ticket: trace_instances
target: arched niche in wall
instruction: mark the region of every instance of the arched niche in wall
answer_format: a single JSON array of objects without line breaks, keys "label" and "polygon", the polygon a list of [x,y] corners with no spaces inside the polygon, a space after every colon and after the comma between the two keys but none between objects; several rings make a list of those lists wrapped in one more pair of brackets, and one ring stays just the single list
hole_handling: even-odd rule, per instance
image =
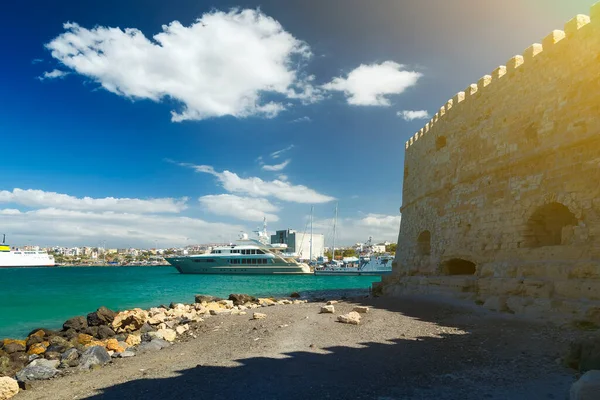
[{"label": "arched niche in wall", "polygon": [[536,209],[527,222],[527,231],[525,239],[525,247],[536,248],[534,247],[555,246],[565,244],[564,228],[577,226],[578,221],[574,214],[563,204],[556,202],[551,202]]}]

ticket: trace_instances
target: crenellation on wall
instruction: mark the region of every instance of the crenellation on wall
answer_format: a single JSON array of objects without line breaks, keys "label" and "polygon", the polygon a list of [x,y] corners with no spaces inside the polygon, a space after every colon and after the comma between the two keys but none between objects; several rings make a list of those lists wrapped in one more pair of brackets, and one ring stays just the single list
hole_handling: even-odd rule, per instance
[{"label": "crenellation on wall", "polygon": [[405,171],[419,171],[404,176],[402,215],[393,276],[385,279],[384,292],[392,294],[442,294],[480,302],[487,308],[526,314],[557,312],[568,312],[571,317],[587,318],[600,324],[600,186],[592,183],[600,181],[600,68],[597,57],[600,52],[600,24],[594,25],[600,9],[594,5],[591,24],[577,17],[566,41],[564,31],[554,31],[542,41],[525,49],[522,56],[486,75],[447,102],[418,134],[419,144],[408,141],[405,159]]},{"label": "crenellation on wall", "polygon": [[542,44],[543,48],[547,50],[548,49],[552,46],[556,44],[565,38],[565,32],[561,30],[554,30],[543,39]]},{"label": "crenellation on wall", "polygon": [[524,57],[521,55],[515,55],[507,61],[506,66],[507,73],[509,74],[514,71],[522,65],[524,64]]},{"label": "crenellation on wall", "polygon": [[575,34],[583,27],[591,22],[590,16],[579,14],[570,20],[565,24],[564,29],[565,35],[569,38]]},{"label": "crenellation on wall", "polygon": [[542,44],[536,43],[535,43],[530,46],[524,51],[523,56],[524,62],[527,62],[531,60],[543,51],[543,47]]},{"label": "crenellation on wall", "polygon": [[[590,39],[576,33],[585,30],[584,27],[594,20],[594,15],[599,22],[600,7],[597,3],[591,7],[590,13],[592,17],[581,14],[576,16],[565,24],[564,31],[558,30],[554,30],[542,40],[542,43],[535,43],[525,49],[522,55],[516,55],[509,60],[505,66],[500,66],[493,71],[490,75],[486,75],[475,84],[471,84],[464,92],[459,92],[443,106],[444,112],[439,112],[435,114],[431,121],[427,122],[425,133],[433,129],[442,116],[455,117],[454,113],[460,113],[462,108],[460,103],[469,98],[479,101],[479,94],[482,89],[499,80],[508,74],[511,77],[502,85],[508,85],[506,91],[516,90],[512,86],[516,86],[515,80],[518,75],[513,73],[521,68],[520,67],[533,60],[537,60],[542,54],[546,52],[568,36],[570,42],[573,40],[581,41]],[[556,52],[551,52],[551,56],[547,57],[533,67],[536,68],[542,68],[547,64],[553,62],[552,55],[560,57]],[[479,104],[473,104],[468,112],[477,111]],[[409,150],[414,143],[407,142]],[[590,32],[587,36],[593,36],[594,32]],[[541,69],[537,72],[545,72]],[[577,59],[572,62],[578,62]]]}]

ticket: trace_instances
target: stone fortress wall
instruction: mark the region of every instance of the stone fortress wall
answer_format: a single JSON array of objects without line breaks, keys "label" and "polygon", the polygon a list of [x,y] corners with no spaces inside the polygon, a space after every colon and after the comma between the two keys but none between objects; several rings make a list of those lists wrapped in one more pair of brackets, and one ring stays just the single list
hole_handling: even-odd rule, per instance
[{"label": "stone fortress wall", "polygon": [[600,2],[591,8],[591,17],[580,14],[565,24],[564,31],[556,30],[524,51],[449,100],[429,122],[406,143],[402,219],[393,274],[382,281],[384,294],[446,294],[474,301],[494,310],[528,314],[559,312],[572,318],[600,322]]}]

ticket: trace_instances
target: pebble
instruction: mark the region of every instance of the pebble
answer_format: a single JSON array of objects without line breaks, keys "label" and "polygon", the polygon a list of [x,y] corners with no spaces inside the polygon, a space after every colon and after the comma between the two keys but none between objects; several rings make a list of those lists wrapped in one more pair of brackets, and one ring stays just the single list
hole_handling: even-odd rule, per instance
[{"label": "pebble", "polygon": [[264,319],[268,316],[266,314],[262,313],[255,312],[254,314],[253,312],[253,319],[257,320],[260,319]]}]

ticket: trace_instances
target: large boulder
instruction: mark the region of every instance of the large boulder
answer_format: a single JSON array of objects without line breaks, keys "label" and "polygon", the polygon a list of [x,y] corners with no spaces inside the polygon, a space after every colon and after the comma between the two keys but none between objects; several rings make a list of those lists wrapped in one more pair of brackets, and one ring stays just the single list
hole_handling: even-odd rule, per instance
[{"label": "large boulder", "polygon": [[111,338],[115,336],[115,334],[114,330],[110,328],[111,327],[104,325],[102,325],[98,327],[97,336],[99,339],[106,339]]},{"label": "large boulder", "polygon": [[594,370],[586,372],[577,382],[575,382],[572,386],[570,390],[570,400],[596,400],[600,399],[600,370]]},{"label": "large boulder", "polygon": [[7,344],[6,341],[3,347],[3,349],[7,354],[11,354],[17,352],[22,352],[26,350],[26,344],[22,341],[12,341]]},{"label": "large boulder", "polygon": [[78,351],[74,348],[71,348],[63,353],[61,356],[61,365],[64,366],[74,367],[78,365],[79,363],[79,355]]},{"label": "large boulder", "polygon": [[57,368],[61,361],[57,360],[51,360],[40,358],[34,360],[28,365],[35,366],[43,366],[53,368]]},{"label": "large boulder", "polygon": [[334,305],[326,305],[321,307],[320,313],[334,313],[335,311]]},{"label": "large boulder", "polygon": [[223,299],[213,296],[208,295],[204,295],[198,294],[200,295],[195,295],[195,303],[210,302],[216,302],[221,300]]},{"label": "large boulder", "polygon": [[4,377],[0,377],[0,400],[7,400],[11,398],[16,395],[19,391],[19,386],[17,381],[7,376],[2,376]]},{"label": "large boulder", "polygon": [[176,333],[173,329],[167,329],[169,328],[165,329],[159,329],[156,333],[159,338],[167,341],[172,342],[176,339],[177,334]]},{"label": "large boulder", "polygon": [[230,294],[228,299],[232,301],[233,301],[233,305],[237,306],[242,305],[249,302],[251,303],[256,301],[256,298],[252,296],[245,294]]},{"label": "large boulder", "polygon": [[18,372],[17,371],[16,377],[18,381],[25,382],[35,380],[42,380],[49,379],[53,377],[59,373],[57,369],[49,366],[41,365],[31,365],[31,364],[26,367]]},{"label": "large boulder", "polygon": [[95,326],[91,327],[88,327],[81,331],[81,333],[83,333],[89,335],[93,337],[98,337],[98,333],[99,327]]},{"label": "large boulder", "polygon": [[126,337],[125,342],[129,347],[134,346],[141,344],[141,335],[135,334],[130,334]]},{"label": "large boulder", "polygon": [[350,312],[350,313],[338,316],[338,321],[342,323],[357,325],[360,323],[361,318],[360,314],[354,311]]},{"label": "large boulder", "polygon": [[111,357],[105,348],[101,346],[94,346],[89,348],[81,354],[80,359],[80,369],[88,369],[95,365],[104,365],[111,361]]},{"label": "large boulder", "polygon": [[47,342],[43,342],[41,343],[36,343],[29,347],[27,351],[27,354],[32,355],[40,355],[45,353],[47,348],[50,344]]},{"label": "large boulder", "polygon": [[116,317],[117,313],[103,306],[96,311],[87,315],[87,322],[89,326],[111,325]]},{"label": "large boulder", "polygon": [[112,327],[117,333],[126,332],[132,332],[137,330],[141,328],[148,319],[148,312],[139,308],[134,308],[136,309],[121,312],[116,315],[112,323]]},{"label": "large boulder", "polygon": [[63,325],[63,330],[68,331],[66,330],[73,329],[79,332],[83,330],[88,327],[87,321],[85,317],[81,316],[77,316],[70,319],[66,321]]}]

